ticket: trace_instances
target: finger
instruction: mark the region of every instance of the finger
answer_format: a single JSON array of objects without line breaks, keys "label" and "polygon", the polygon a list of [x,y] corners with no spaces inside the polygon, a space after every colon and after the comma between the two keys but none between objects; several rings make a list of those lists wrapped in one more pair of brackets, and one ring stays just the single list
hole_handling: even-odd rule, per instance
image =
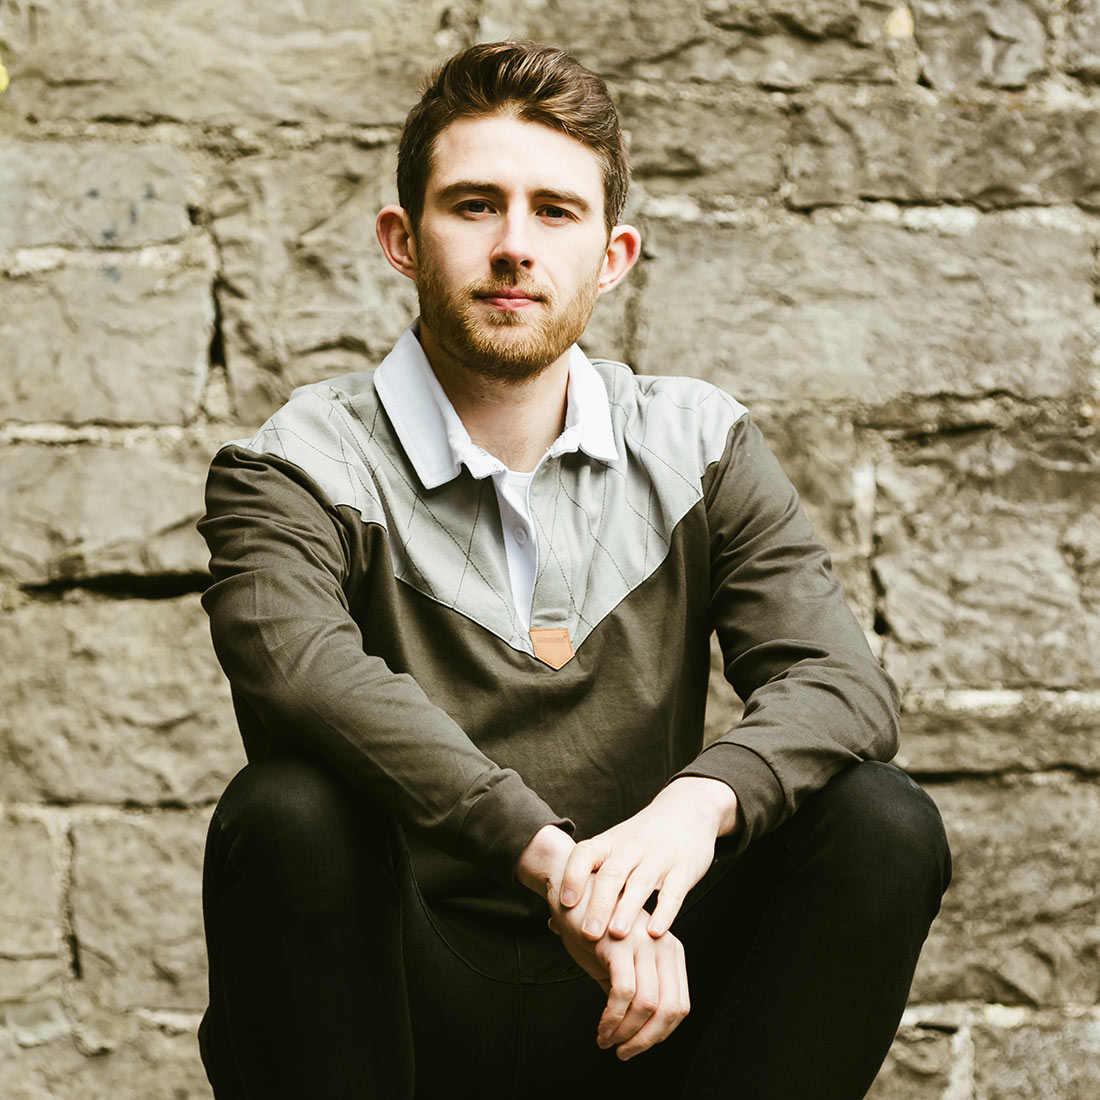
[{"label": "finger", "polygon": [[603,936],[620,897],[624,885],[633,868],[614,861],[613,857],[605,861],[592,878],[592,889],[583,917],[582,932],[589,939],[595,941]]},{"label": "finger", "polygon": [[634,953],[635,994],[627,1011],[619,1025],[607,1038],[607,1045],[618,1045],[630,1040],[653,1016],[659,1009],[661,1000],[661,981],[657,967],[657,953],[652,943],[642,939],[639,949]]},{"label": "finger", "polygon": [[656,938],[664,935],[669,929],[678,914],[690,885],[689,879],[671,870],[660,887],[657,904],[647,923],[648,932]]},{"label": "finger", "polygon": [[659,1003],[650,1017],[631,1038],[620,1045],[616,1053],[621,1060],[628,1060],[667,1038],[685,1018],[690,1008],[686,969],[682,946],[673,936],[661,941],[661,950],[657,953],[656,966],[660,986]]},{"label": "finger", "polygon": [[640,915],[656,884],[656,875],[640,864],[628,876],[618,902],[608,925],[608,930],[612,936],[621,937],[627,935]]},{"label": "finger", "polygon": [[607,1003],[598,1025],[597,1042],[605,1049],[610,1045],[609,1038],[620,1025],[635,997],[636,985],[633,951],[629,945],[616,942],[609,945],[605,957],[610,985]]},{"label": "finger", "polygon": [[560,905],[565,908],[571,908],[579,902],[584,894],[589,876],[601,865],[609,853],[609,845],[596,839],[592,839],[578,842],[571,852],[564,870],[559,895]]}]

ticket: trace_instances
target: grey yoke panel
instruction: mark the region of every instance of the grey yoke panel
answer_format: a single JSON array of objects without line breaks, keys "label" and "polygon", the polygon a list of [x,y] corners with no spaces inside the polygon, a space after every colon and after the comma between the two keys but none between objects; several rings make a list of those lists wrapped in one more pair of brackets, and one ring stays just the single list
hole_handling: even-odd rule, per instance
[{"label": "grey yoke panel", "polygon": [[666,560],[675,527],[702,497],[701,481],[706,468],[722,456],[732,425],[748,411],[736,401],[710,384],[690,378],[635,376],[625,365],[603,360],[592,360],[607,388],[619,457],[609,464],[591,462],[574,472],[562,463],[543,463],[532,482],[531,496],[538,532],[539,559],[532,612],[532,627],[566,627],[576,649],[607,615]]},{"label": "grey yoke panel", "polygon": [[[635,588],[665,561],[675,526],[701,498],[701,478],[707,467],[721,456],[732,426],[747,410],[723,392],[695,379],[638,377],[621,364],[595,360],[607,388],[620,457],[610,464],[581,456],[542,459],[531,482],[531,502],[536,524],[539,555],[531,627],[566,627],[575,648]],[[332,505],[353,508],[365,522],[386,527],[395,576],[426,596],[476,622],[513,648],[532,655],[532,643],[515,615],[496,498],[491,479],[474,480],[467,471],[431,492],[422,487],[378,400],[371,373],[363,372],[303,387],[249,439],[235,444],[255,453],[274,454],[300,467],[318,484]]]},{"label": "grey yoke panel", "polygon": [[531,643],[514,610],[495,492],[491,480],[475,481],[467,472],[435,490],[425,490],[399,442],[376,394],[371,373],[361,372],[298,388],[286,405],[276,412],[252,438],[235,444],[256,453],[276,455],[302,468],[325,494],[331,504],[356,510],[364,523],[375,523],[385,528],[395,577],[433,600],[466,616],[516,649],[532,654]]}]

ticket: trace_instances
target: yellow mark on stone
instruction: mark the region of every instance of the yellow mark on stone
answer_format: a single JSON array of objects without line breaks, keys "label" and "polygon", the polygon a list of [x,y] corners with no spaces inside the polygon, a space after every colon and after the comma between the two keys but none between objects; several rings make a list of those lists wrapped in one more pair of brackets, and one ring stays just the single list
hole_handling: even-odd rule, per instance
[{"label": "yellow mark on stone", "polygon": [[914,22],[911,12],[908,7],[899,7],[892,10],[885,21],[884,30],[887,35],[894,38],[912,38],[914,34]]},{"label": "yellow mark on stone", "polygon": [[10,82],[9,75],[2,62],[2,57],[0,57],[0,94],[2,94],[7,88]]}]

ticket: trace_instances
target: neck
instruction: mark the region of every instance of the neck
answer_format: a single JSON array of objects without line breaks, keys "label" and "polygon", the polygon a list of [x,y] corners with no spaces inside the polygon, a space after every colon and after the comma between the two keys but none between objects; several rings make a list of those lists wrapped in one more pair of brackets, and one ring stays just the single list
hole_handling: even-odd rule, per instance
[{"label": "neck", "polygon": [[520,472],[533,471],[548,448],[564,429],[569,373],[569,351],[565,353],[534,377],[517,383],[485,377],[454,362],[437,346],[422,325],[420,335],[422,347],[443,389],[474,443],[496,457],[510,469]]}]

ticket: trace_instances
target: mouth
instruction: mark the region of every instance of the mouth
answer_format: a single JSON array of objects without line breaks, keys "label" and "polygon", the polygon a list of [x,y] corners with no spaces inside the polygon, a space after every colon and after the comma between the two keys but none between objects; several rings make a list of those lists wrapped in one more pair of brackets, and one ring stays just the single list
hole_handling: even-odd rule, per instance
[{"label": "mouth", "polygon": [[479,300],[487,303],[495,308],[508,311],[514,311],[522,309],[541,303],[544,299],[536,293],[517,288],[502,287],[476,293],[475,297]]}]

